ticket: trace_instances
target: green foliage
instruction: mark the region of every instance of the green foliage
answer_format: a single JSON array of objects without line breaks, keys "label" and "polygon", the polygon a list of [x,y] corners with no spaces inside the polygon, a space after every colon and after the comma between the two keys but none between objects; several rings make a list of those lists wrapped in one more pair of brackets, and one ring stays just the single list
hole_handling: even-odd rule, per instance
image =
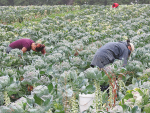
[{"label": "green foliage", "polygon": [[143,112],[148,113],[150,109],[150,104],[148,104],[144,106],[144,108]]},{"label": "green foliage", "polygon": [[93,80],[96,80],[100,82],[100,86],[101,85],[105,84],[103,83],[108,84],[108,78],[106,74],[102,71],[98,71],[100,70],[97,68],[87,68],[89,69],[85,70],[85,74],[86,78],[88,78],[90,82],[93,82]]},{"label": "green foliage", "polygon": [[30,5],[66,5],[64,4],[71,5],[82,5],[86,4],[93,5],[111,5],[115,2],[118,2],[120,4],[131,4],[131,2],[135,3],[144,4],[149,4],[149,1],[147,0],[141,1],[135,2],[137,1],[125,0],[115,1],[117,0],[113,1],[115,0],[86,0],[88,1],[80,0],[73,0],[75,1],[67,0],[69,1],[65,0],[58,0],[52,1],[54,0],[47,0],[49,1],[45,0],[32,0],[28,1],[22,0],[21,1],[15,0],[14,1],[8,0],[3,1],[3,0],[0,2],[0,5],[4,5],[5,6],[10,5],[14,6],[27,5],[25,6]]},{"label": "green foliage", "polygon": [[39,104],[37,105],[42,105],[44,101],[40,98],[35,95],[37,94],[34,95],[35,103]]},{"label": "green foliage", "polygon": [[[128,112],[144,112],[148,111],[149,101],[149,92],[150,88],[149,77],[149,72],[144,71],[149,69],[150,65],[149,63],[150,59],[149,48],[149,30],[150,20],[148,19],[150,15],[149,10],[149,4],[121,5],[123,1],[119,1],[120,6],[113,10],[110,5],[105,6],[96,5],[99,4],[111,4],[118,1],[107,0],[99,1],[93,0],[95,1],[88,0],[88,4],[79,6],[80,5],[72,6],[67,5],[47,6],[14,6],[16,7],[8,6],[0,7],[0,17],[2,24],[0,24],[0,101],[0,112],[19,112],[17,111],[43,113],[47,111],[58,112],[69,112],[79,110],[77,105],[80,93],[89,94],[96,92],[100,97],[97,104],[101,107],[96,107],[105,110],[110,109],[108,112]],[[110,78],[118,78],[114,86],[117,87],[116,107],[110,106],[109,102],[115,101],[109,97],[113,95],[111,91],[115,92],[114,88],[109,87],[104,92],[100,92],[100,85],[108,85],[110,80],[105,72],[101,71],[97,68],[90,68],[90,64],[94,55],[98,48],[108,42],[123,41],[127,39],[128,37],[135,46],[135,50],[129,58],[126,68],[122,68],[122,60],[117,60],[111,65],[106,66],[104,69],[110,76]],[[36,42],[36,41],[46,45],[46,52],[45,56],[31,50],[23,54],[21,50],[13,49],[10,54],[6,54],[6,49],[11,42],[23,38],[30,38]],[[22,3],[25,5],[33,3],[44,4],[44,1],[19,1],[15,0],[16,5]],[[22,104],[13,104],[18,101],[20,97],[25,97],[26,101],[21,100]],[[52,4],[60,2],[60,0],[54,1],[46,1]],[[86,1],[80,1],[83,5]],[[110,90],[109,95],[107,94],[107,90]],[[9,106],[4,106],[9,104],[14,103]],[[95,5],[87,5],[89,4],[97,4]],[[17,56],[21,54],[21,58]],[[97,83],[93,84],[95,80]],[[19,23],[13,23],[15,22],[21,22]]]}]

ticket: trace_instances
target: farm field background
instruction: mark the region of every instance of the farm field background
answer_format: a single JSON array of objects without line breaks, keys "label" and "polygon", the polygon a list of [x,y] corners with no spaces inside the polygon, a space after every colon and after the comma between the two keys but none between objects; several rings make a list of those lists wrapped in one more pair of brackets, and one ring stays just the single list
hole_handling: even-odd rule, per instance
[{"label": "farm field background", "polygon": [[[74,6],[59,5],[57,6],[6,6],[0,7],[0,18],[1,22],[0,27],[0,113],[79,113],[79,94],[90,94],[95,93],[95,98],[93,107],[91,107],[83,113],[92,113],[92,109],[94,109],[98,112],[120,112],[124,111],[126,113],[148,113],[150,110],[150,69],[150,31],[150,4],[136,4],[134,5],[121,5],[117,8],[113,9],[109,6],[90,5]],[[100,71],[96,68],[90,68],[90,64],[93,57],[98,48],[108,42],[120,41],[124,41],[129,38],[135,46],[135,50],[130,57],[126,68],[121,67],[123,61],[117,61],[112,65],[108,65],[113,71],[107,74],[106,72]],[[31,51],[23,54],[20,50],[16,49],[12,50],[10,54],[6,54],[6,49],[11,42],[22,38],[29,38],[33,40],[46,45],[46,55],[42,55],[38,53]],[[109,83],[109,86],[106,90],[102,91],[100,86],[106,87]],[[21,54],[21,58],[17,56]]]}]

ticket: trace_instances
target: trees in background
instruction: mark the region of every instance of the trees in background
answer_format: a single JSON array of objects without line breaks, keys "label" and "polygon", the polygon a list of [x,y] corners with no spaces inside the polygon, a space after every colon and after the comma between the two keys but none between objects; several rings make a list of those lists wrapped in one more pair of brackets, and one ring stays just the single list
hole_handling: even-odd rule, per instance
[{"label": "trees in background", "polygon": [[120,4],[131,4],[131,2],[133,3],[146,4],[150,4],[150,0],[118,0],[120,1],[116,0],[0,0],[0,6],[17,6],[21,5],[19,6],[34,5],[81,5],[85,4],[94,5],[110,5],[115,2],[118,2]]}]

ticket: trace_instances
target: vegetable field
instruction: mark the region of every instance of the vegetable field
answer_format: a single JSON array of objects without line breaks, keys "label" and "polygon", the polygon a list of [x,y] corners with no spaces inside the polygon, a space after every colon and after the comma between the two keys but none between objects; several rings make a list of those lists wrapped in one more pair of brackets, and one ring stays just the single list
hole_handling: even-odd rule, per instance
[{"label": "vegetable field", "polygon": [[[135,4],[136,5],[120,5],[117,9],[112,9],[111,6],[88,5],[76,6],[58,6],[18,6],[14,7],[10,6],[6,6],[0,7],[0,18],[1,22],[0,27],[0,113],[80,113],[79,104],[79,94],[91,94],[95,93],[95,98],[92,105],[83,113],[91,113],[94,108],[97,113],[101,112],[106,113],[108,112],[113,113],[117,112],[132,113],[149,113],[150,109],[150,31],[150,5],[144,4],[139,5]],[[93,57],[98,48],[108,42],[122,41],[126,41],[126,39],[130,39],[135,46],[135,50],[129,58],[126,68],[121,67],[122,61],[118,60],[106,67],[109,71],[110,67],[112,71],[108,73],[104,70],[100,71],[97,67],[91,69],[90,64]],[[29,38],[46,46],[46,55],[31,51],[24,53],[17,49],[13,49],[10,54],[6,54],[6,49],[11,42],[22,38]],[[21,58],[17,56],[21,54]]]}]

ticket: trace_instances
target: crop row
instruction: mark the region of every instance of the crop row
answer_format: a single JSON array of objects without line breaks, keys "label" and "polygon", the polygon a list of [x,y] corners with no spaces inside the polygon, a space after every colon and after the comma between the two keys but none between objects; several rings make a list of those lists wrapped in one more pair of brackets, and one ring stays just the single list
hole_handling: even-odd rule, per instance
[{"label": "crop row", "polygon": [[[119,81],[121,89],[119,90],[118,105],[127,106],[127,111],[132,111],[138,106],[136,110],[141,111],[148,109],[149,101],[149,87],[147,87],[149,83],[149,75],[144,73],[144,70],[148,69],[150,65],[149,43],[150,35],[149,31],[150,19],[149,20],[150,13],[149,11],[150,5],[120,5],[120,7],[116,9],[112,9],[111,6],[97,6],[99,5],[91,6],[87,5],[82,7],[74,6],[75,8],[83,7],[87,9],[77,14],[67,14],[63,17],[56,16],[55,18],[46,17],[39,23],[26,21],[25,27],[18,29],[11,25],[0,24],[0,84],[0,99],[1,111],[6,112],[6,111],[18,113],[23,112],[43,113],[47,111],[64,112],[78,112],[79,110],[78,104],[79,94],[81,93],[90,94],[100,90],[98,86],[101,85],[108,85],[109,81],[106,73],[97,70],[97,68],[90,68],[90,64],[94,54],[101,46],[108,42],[121,41],[125,41],[128,37],[136,48],[129,60],[129,62],[125,69],[120,68],[122,61],[116,61],[115,66],[111,65],[114,69],[114,74],[119,76],[122,71],[126,77],[124,77]],[[41,55],[32,51],[23,54],[20,50],[16,49],[12,50],[10,54],[6,54],[6,48],[11,42],[22,38],[29,38],[35,41],[39,41],[46,45],[46,55]],[[23,7],[23,8],[30,9],[29,12],[33,13],[32,11],[38,12],[57,8],[67,10],[72,6],[54,6],[50,8],[49,6],[38,7],[34,6]],[[104,92],[100,91],[102,95],[99,101],[103,106],[101,110],[105,111],[114,109],[109,103],[108,105],[110,96]],[[132,107],[129,105],[122,102],[122,101],[127,100],[135,94],[130,92],[140,92],[143,103],[136,104],[137,99],[135,99]],[[5,7],[7,8],[3,10],[3,13],[10,10],[17,10],[16,12],[23,10],[22,7]],[[16,101],[21,100],[22,104],[14,104],[13,101]],[[24,10],[21,15],[29,13]],[[21,55],[21,58],[16,56]]]}]

